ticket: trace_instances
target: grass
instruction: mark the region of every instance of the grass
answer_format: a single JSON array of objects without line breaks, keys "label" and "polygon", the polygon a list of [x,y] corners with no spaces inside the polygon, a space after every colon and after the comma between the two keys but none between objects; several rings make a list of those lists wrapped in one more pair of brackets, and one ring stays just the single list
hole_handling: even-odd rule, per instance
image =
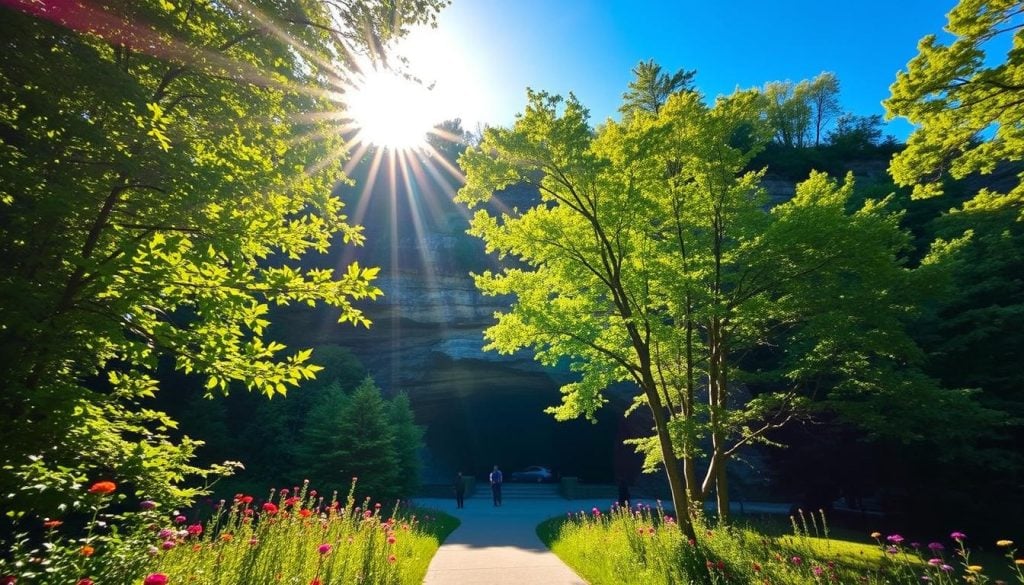
[{"label": "grass", "polygon": [[422,583],[431,559],[442,542],[460,522],[444,512],[375,503],[368,499],[356,504],[351,489],[346,500],[339,502],[336,492],[326,499],[307,487],[272,492],[265,502],[240,493],[230,502],[220,501],[207,516],[202,509],[175,512],[152,501],[141,501],[137,512],[108,513],[112,503],[121,501],[112,482],[99,482],[83,498],[91,520],[81,527],[71,517],[66,527],[63,520],[47,520],[42,542],[26,534],[18,535],[15,548],[0,558],[0,584],[65,583],[83,585],[114,583],[137,585],[339,585],[346,582],[370,585],[410,585]]},{"label": "grass", "polygon": [[1024,582],[1024,561],[1014,561],[1013,543],[1003,545],[1003,557],[991,556],[983,563],[965,547],[965,537],[946,539],[944,543],[908,543],[898,535],[872,534],[874,542],[865,535],[834,535],[822,516],[796,517],[788,534],[779,534],[776,526],[706,526],[698,522],[697,539],[688,541],[671,516],[657,508],[644,507],[636,509],[613,508],[609,513],[594,509],[591,513],[551,519],[538,526],[537,533],[555,554],[593,585],[770,583],[776,585],[818,583],[899,584]]}]

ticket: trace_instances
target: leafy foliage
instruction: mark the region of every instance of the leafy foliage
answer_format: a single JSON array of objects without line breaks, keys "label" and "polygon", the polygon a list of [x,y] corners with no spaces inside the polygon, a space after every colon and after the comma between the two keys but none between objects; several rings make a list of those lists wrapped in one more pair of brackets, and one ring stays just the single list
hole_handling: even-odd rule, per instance
[{"label": "leafy foliage", "polygon": [[[946,31],[956,38],[949,46],[941,44],[935,35],[927,35],[918,45],[918,53],[898,75],[891,89],[892,94],[885,102],[888,117],[902,116],[918,128],[908,138],[906,150],[893,159],[890,170],[898,185],[913,186],[914,197],[928,197],[942,194],[942,177],[947,172],[957,179],[974,173],[991,174],[1002,161],[1020,161],[1024,156],[1024,139],[1020,136],[1019,123],[1024,107],[1021,98],[1024,87],[1020,82],[1024,69],[1024,39],[1018,23],[1024,9],[1014,0],[962,0],[949,13]],[[982,189],[966,207],[988,209],[1011,207],[1021,213],[1024,200],[1024,189],[1019,176],[1015,184],[1005,191]],[[999,40],[1011,43],[1005,58],[990,66],[989,50],[1000,45]]]},{"label": "leafy foliage", "polygon": [[188,463],[196,442],[170,440],[175,421],[143,405],[160,387],[154,374],[160,357],[169,357],[179,371],[202,375],[208,393],[224,393],[233,382],[267,395],[280,394],[317,374],[308,350],[291,351],[265,336],[270,305],[323,303],[340,309],[342,323],[370,324],[352,302],[381,294],[371,281],[378,271],[352,264],[342,271],[302,268],[295,262],[309,251],[324,252],[336,236],[348,244],[362,243],[361,230],[349,224],[331,189],[342,177],[336,159],[345,139],[321,113],[338,109],[326,87],[345,82],[356,54],[369,54],[416,23],[431,23],[443,0],[402,3],[366,1],[333,6],[305,0],[236,4],[151,1],[93,5],[23,3],[19,9],[2,8],[0,66],[0,206],[0,374],[5,380],[0,438],[4,443],[2,486],[7,510],[45,509],[65,497],[52,489],[74,486],[89,477],[116,476],[137,493],[169,502],[190,498],[196,490],[179,487],[186,476],[206,473]]}]

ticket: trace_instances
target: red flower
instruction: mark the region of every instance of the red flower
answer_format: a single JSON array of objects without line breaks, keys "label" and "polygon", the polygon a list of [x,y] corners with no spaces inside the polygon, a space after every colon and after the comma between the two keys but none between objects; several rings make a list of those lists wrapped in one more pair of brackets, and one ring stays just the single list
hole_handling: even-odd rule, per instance
[{"label": "red flower", "polygon": [[89,578],[83,578],[78,581],[76,585],[94,585],[94,581]]},{"label": "red flower", "polygon": [[4,576],[0,578],[0,585],[15,585],[17,580],[16,576]]},{"label": "red flower", "polygon": [[43,522],[43,527],[47,529],[54,529],[62,525],[64,521],[56,520],[50,520]]},{"label": "red flower", "polygon": [[278,507],[272,503],[268,502],[263,504],[262,508],[265,513],[272,515],[278,513]]},{"label": "red flower", "polygon": [[313,578],[315,579],[311,580],[310,585],[321,585],[321,581],[319,579]]},{"label": "red flower", "polygon": [[166,585],[168,582],[168,578],[165,574],[159,573],[154,573],[147,576],[144,580],[143,585]]},{"label": "red flower", "polygon": [[88,493],[93,494],[107,495],[115,491],[117,486],[114,482],[108,481],[101,481],[95,483],[89,488]]},{"label": "red flower", "polygon": [[251,504],[253,501],[253,496],[247,496],[249,495],[245,496],[242,496],[240,499],[241,502],[246,505]]},{"label": "red flower", "polygon": [[388,558],[388,562],[390,563],[394,563],[397,562],[397,559],[395,555],[390,555]]},{"label": "red flower", "polygon": [[187,530],[190,535],[197,536],[203,532],[203,528],[201,524],[195,524],[188,526]]},{"label": "red flower", "polygon": [[303,518],[307,518],[312,514],[312,510],[308,509],[302,509],[299,511],[299,515]]},{"label": "red flower", "polygon": [[292,498],[287,498],[284,502],[285,507],[286,506],[293,506],[301,501],[299,497],[290,497]]}]

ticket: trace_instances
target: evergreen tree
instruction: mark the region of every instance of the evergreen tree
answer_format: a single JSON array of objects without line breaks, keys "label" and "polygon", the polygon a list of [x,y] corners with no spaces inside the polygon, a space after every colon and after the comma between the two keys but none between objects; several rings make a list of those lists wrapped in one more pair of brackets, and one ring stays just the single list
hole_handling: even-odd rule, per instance
[{"label": "evergreen tree", "polygon": [[618,110],[627,118],[637,111],[643,111],[652,114],[657,114],[671,95],[684,91],[694,91],[693,81],[696,71],[692,70],[688,71],[681,69],[673,74],[662,73],[661,66],[656,64],[653,59],[638,64],[632,71],[635,79],[629,83],[628,89],[623,95],[623,103]]}]

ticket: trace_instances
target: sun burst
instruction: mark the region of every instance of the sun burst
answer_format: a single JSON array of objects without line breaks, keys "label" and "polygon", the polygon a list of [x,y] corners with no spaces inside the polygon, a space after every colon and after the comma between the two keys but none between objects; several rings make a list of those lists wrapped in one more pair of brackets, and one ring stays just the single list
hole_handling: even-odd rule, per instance
[{"label": "sun burst", "polygon": [[388,71],[370,71],[346,94],[347,113],[356,129],[358,141],[393,150],[417,150],[425,147],[427,135],[440,120],[435,119],[436,113],[429,90],[421,84]]}]

